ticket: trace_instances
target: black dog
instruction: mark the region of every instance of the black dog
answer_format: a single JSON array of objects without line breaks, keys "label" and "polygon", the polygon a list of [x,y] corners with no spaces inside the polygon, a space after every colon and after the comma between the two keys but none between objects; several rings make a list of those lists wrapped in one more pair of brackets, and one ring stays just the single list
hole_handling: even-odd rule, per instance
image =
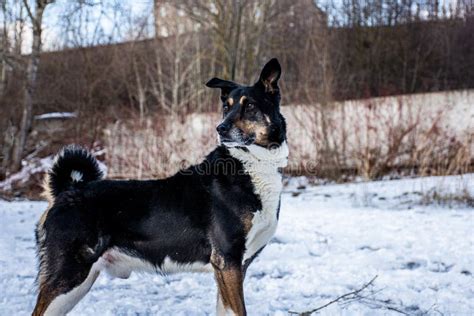
[{"label": "black dog", "polygon": [[278,85],[281,69],[277,59],[272,59],[265,65],[257,82],[252,86],[243,86],[232,82],[214,78],[207,83],[208,87],[222,89],[223,121],[217,128],[221,144],[202,163],[190,167],[167,179],[143,181],[122,181],[102,180],[102,174],[95,159],[84,149],[72,146],[65,148],[58,156],[47,181],[50,197],[50,207],[41,217],[36,232],[39,261],[39,293],[33,315],[62,315],[68,313],[88,291],[101,271],[105,271],[114,276],[125,278],[133,271],[171,272],[180,271],[214,271],[218,289],[217,314],[246,315],[243,291],[243,282],[248,266],[275,233],[279,213],[282,184],[279,169],[287,164],[286,123],[279,110],[280,96]]}]

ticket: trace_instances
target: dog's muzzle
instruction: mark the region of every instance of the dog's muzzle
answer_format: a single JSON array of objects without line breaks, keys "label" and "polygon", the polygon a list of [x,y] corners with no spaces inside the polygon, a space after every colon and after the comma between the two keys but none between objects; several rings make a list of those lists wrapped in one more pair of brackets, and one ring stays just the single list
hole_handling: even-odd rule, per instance
[{"label": "dog's muzzle", "polygon": [[219,135],[220,142],[225,145],[230,147],[241,146],[248,146],[254,143],[256,138],[255,134],[246,135],[243,131],[238,128],[231,126],[230,124],[222,123],[216,129]]}]

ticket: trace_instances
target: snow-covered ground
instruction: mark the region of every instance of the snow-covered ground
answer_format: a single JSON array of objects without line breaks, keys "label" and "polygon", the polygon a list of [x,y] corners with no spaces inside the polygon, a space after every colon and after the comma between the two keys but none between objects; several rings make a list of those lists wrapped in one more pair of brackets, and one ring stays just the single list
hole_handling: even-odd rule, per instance
[{"label": "snow-covered ground", "polygon": [[[289,311],[307,311],[322,305],[343,294],[357,289],[377,275],[373,285],[359,294],[365,298],[331,305],[320,312],[327,315],[380,314],[399,313],[388,309],[381,310],[381,305],[409,314],[436,313],[459,315],[472,314],[474,309],[474,209],[464,206],[421,205],[422,194],[433,188],[443,192],[467,190],[474,194],[474,174],[460,177],[409,179],[377,182],[305,187],[305,179],[292,179],[283,194],[279,227],[275,237],[249,269],[245,285],[246,299],[249,315],[287,315]],[[102,274],[88,295],[73,311],[72,315],[195,315],[214,314],[216,291],[212,275],[185,273],[166,276],[133,274],[128,280],[112,279]],[[0,202],[0,315],[26,315],[32,311],[35,297],[34,283],[36,266],[33,231],[35,223],[46,206],[44,202]]]}]

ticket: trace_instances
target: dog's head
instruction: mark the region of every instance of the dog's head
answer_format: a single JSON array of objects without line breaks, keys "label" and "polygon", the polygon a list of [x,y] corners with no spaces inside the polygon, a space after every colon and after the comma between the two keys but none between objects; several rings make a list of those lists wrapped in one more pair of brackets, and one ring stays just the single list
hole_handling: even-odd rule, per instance
[{"label": "dog's head", "polygon": [[264,67],[257,82],[251,86],[245,86],[229,81],[216,78],[209,80],[206,84],[208,87],[221,89],[221,97],[223,108],[223,120],[217,127],[219,138],[222,144],[229,147],[257,145],[263,147],[275,147],[281,145],[286,139],[286,126],[285,121],[280,112],[280,94],[278,83],[281,73],[281,67],[277,59],[273,58]]}]

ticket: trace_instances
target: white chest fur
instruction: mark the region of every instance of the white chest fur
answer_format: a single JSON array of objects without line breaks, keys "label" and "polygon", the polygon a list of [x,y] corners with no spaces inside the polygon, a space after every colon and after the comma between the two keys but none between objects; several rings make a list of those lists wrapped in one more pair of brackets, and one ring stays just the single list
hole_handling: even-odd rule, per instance
[{"label": "white chest fur", "polygon": [[244,255],[244,261],[252,257],[256,252],[267,244],[273,236],[277,227],[277,215],[281,191],[282,189],[281,174],[277,172],[274,174],[267,174],[263,175],[250,173],[255,189],[255,193],[259,195],[262,203],[262,209],[255,213],[252,219],[252,225],[246,237],[246,251]]},{"label": "white chest fur", "polygon": [[260,198],[262,205],[262,209],[257,211],[252,218],[252,226],[246,237],[246,250],[243,260],[244,262],[252,256],[269,242],[276,230],[277,226],[277,215],[282,187],[282,177],[277,168],[283,167],[287,165],[288,149],[286,142],[277,148],[268,150],[264,148],[253,145],[248,147],[248,152],[235,148],[230,148],[229,150],[232,156],[240,160],[243,164],[253,183],[255,192]]}]

